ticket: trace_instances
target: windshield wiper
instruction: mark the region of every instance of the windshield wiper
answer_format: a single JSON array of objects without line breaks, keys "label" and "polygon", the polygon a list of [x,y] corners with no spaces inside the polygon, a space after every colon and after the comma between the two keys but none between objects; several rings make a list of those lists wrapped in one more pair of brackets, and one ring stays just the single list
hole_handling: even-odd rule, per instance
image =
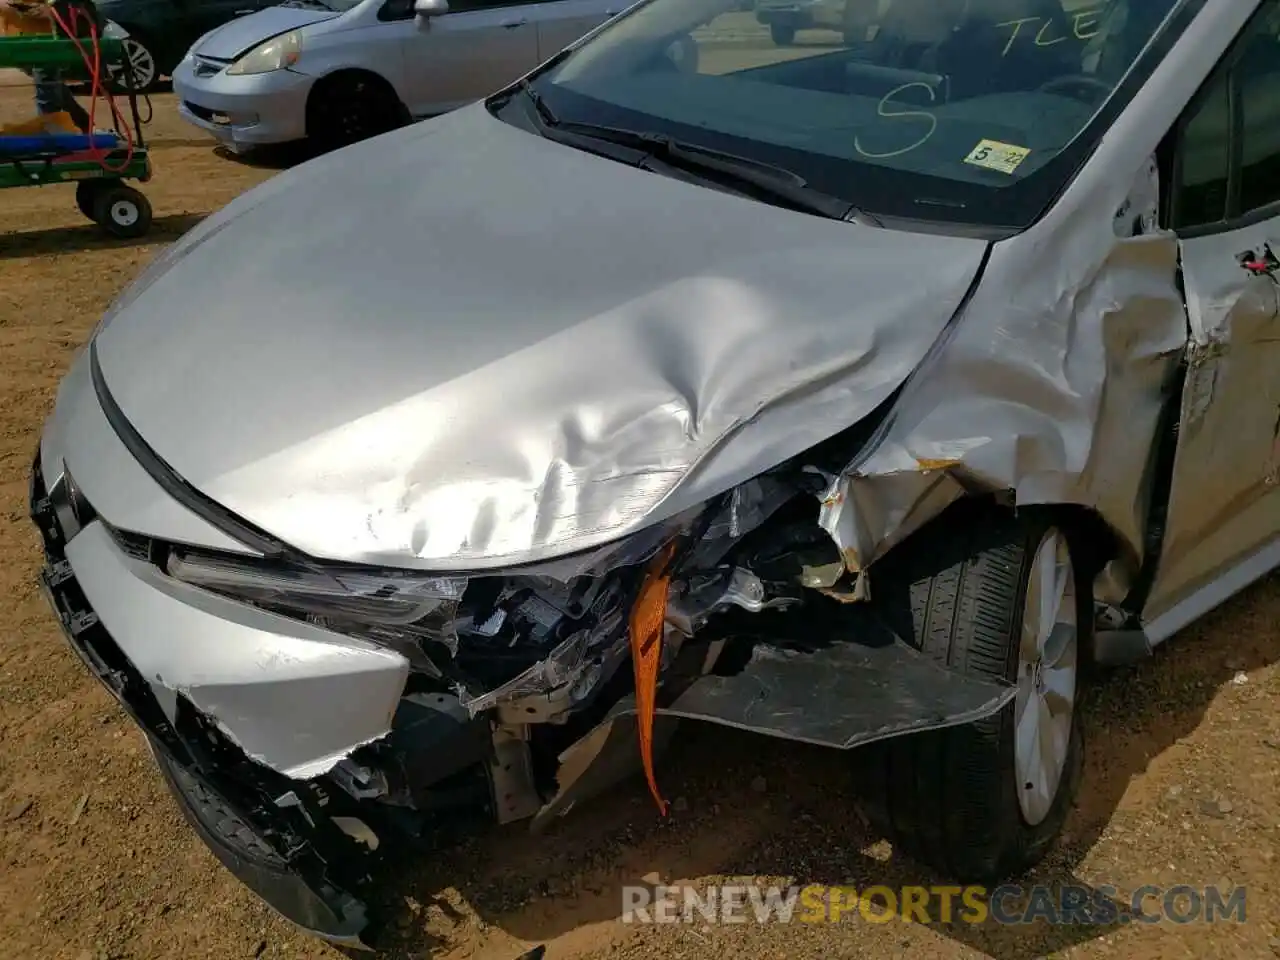
[{"label": "windshield wiper", "polygon": [[[680,141],[665,135],[559,119],[543,98],[526,80],[520,85],[542,124],[551,129],[632,149],[671,168],[697,175],[708,181],[733,188],[779,205],[835,219],[848,219],[854,216],[866,216],[849,202],[810,187],[804,178],[790,170],[734,154]],[[653,169],[647,158],[639,165]]]},{"label": "windshield wiper", "polygon": [[519,81],[519,88],[529,100],[541,122],[548,127],[557,127],[561,126],[561,120],[548,105],[540,93],[532,85],[527,78]]}]

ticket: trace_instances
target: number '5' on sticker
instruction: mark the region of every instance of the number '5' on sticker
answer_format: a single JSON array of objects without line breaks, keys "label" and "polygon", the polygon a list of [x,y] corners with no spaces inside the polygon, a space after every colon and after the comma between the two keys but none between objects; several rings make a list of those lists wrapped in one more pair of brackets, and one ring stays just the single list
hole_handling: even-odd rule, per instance
[{"label": "number '5' on sticker", "polygon": [[964,158],[965,163],[1011,175],[1031,152],[1028,148],[992,140],[984,139]]}]

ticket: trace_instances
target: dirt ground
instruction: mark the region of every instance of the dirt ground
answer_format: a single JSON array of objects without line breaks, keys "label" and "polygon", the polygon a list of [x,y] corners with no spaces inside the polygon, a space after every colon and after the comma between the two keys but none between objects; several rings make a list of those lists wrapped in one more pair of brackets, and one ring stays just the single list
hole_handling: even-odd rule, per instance
[{"label": "dirt ground", "polygon": [[[1032,879],[1116,887],[1122,900],[1143,884],[1248,887],[1245,923],[1047,927],[848,921],[837,925],[627,925],[619,922],[621,885],[649,878],[703,885],[728,877],[783,883],[905,884],[942,882],[893,853],[866,828],[846,800],[849,777],[841,756],[699,728],[684,734],[660,778],[677,811],[661,821],[639,783],[604,797],[537,841],[515,828],[478,837],[386,878],[380,904],[390,917],[387,956],[511,960],[532,945],[546,944],[546,958],[849,958],[912,955],[937,958],[997,957],[1264,958],[1280,952],[1280,577],[1272,576],[1175,641],[1148,663],[1111,675],[1096,692],[1087,714],[1089,750],[1084,790],[1062,846]],[[145,189],[156,210],[156,228],[144,244],[106,241],[78,214],[70,188],[14,190],[0,194],[0,597],[0,956],[41,960],[158,960],[162,958],[335,958],[339,955],[293,930],[233,880],[183,824],[135,730],[67,649],[36,587],[38,545],[26,517],[26,483],[34,445],[60,376],[110,300],[163,245],[272,171],[227,159],[177,119],[171,96],[158,96],[149,132],[157,176]],[[29,90],[0,88],[0,117],[25,116]]]}]

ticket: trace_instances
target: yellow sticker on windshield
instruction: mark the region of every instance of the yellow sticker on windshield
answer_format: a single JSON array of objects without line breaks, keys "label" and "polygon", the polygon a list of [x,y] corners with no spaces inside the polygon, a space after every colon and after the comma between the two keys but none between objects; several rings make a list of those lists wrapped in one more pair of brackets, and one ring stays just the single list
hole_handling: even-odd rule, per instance
[{"label": "yellow sticker on windshield", "polygon": [[1027,148],[987,139],[983,139],[965,159],[966,163],[1011,175],[1032,151]]}]

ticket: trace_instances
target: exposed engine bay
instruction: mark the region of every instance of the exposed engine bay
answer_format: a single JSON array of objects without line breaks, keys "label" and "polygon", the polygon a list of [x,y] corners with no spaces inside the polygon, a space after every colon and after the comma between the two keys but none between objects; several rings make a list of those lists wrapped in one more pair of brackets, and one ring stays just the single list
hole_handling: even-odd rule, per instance
[{"label": "exposed engine bay", "polygon": [[[346,635],[365,638],[403,654],[411,664],[410,680],[390,736],[336,765],[331,776],[357,800],[375,800],[414,810],[441,769],[441,753],[425,715],[445,711],[459,728],[492,726],[492,735],[467,742],[491,741],[504,783],[493,783],[499,821],[531,816],[556,788],[556,756],[612,708],[635,680],[627,671],[631,617],[647,571],[670,544],[660,672],[665,673],[689,642],[701,646],[700,672],[710,672],[726,638],[717,629],[733,610],[750,614],[793,609],[810,597],[853,595],[856,588],[831,538],[817,524],[819,498],[830,481],[816,470],[782,470],[737,487],[709,509],[690,513],[584,560],[560,560],[514,576],[445,577],[399,572],[390,584],[386,570],[364,577],[350,569],[292,568],[272,559],[256,564],[185,547],[168,547],[161,565],[175,579]],[[421,749],[426,769],[417,769],[411,759]]]}]

